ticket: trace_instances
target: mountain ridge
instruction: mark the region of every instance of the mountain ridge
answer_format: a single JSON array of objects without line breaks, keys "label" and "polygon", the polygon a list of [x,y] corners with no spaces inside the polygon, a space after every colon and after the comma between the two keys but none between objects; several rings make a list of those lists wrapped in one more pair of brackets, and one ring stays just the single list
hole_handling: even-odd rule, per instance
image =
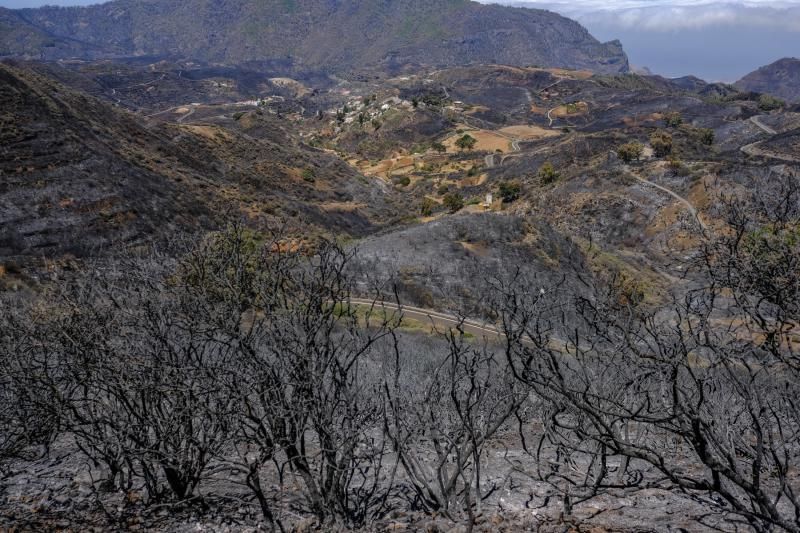
[{"label": "mountain ridge", "polygon": [[761,67],[755,71],[751,72],[735,83],[735,86],[743,90],[769,94],[794,102],[800,102],[800,59],[787,57]]},{"label": "mountain ridge", "polygon": [[[301,224],[308,236],[317,228],[362,232],[380,224],[370,208],[339,208],[350,205],[364,206],[368,198],[375,210],[383,208],[383,189],[364,179],[337,157],[303,144],[273,116],[255,109],[225,123],[227,128],[212,121],[195,124],[166,123],[140,116],[64,84],[21,63],[0,60],[0,256],[24,263],[37,258],[83,257],[128,246],[164,239],[175,233],[201,233],[220,226],[227,221],[246,218],[254,226],[280,220],[289,226]],[[302,171],[313,173],[313,179],[302,179]]]},{"label": "mountain ridge", "polygon": [[152,55],[241,64],[256,61],[272,61],[287,70],[302,68],[339,72],[379,67],[390,72],[409,65],[449,66],[474,63],[533,64],[615,73],[628,71],[628,60],[619,42],[599,43],[581,24],[548,11],[481,4],[468,0],[412,0],[368,2],[360,0],[200,0],[187,1],[117,0],[103,4],[83,7],[45,7],[34,9],[0,10],[0,55],[33,59],[97,58]]}]

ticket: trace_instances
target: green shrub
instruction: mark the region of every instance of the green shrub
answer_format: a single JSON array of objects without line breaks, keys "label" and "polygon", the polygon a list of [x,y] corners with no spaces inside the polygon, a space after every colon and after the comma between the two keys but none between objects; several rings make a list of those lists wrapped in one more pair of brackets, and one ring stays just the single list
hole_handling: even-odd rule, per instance
[{"label": "green shrub", "polygon": [[767,94],[762,94],[758,100],[758,106],[760,110],[767,111],[771,111],[779,109],[785,106],[785,102],[779,99]]},{"label": "green shrub", "polygon": [[635,160],[639,160],[643,154],[644,148],[641,143],[634,141],[621,145],[617,151],[618,156],[623,162],[629,163]]},{"label": "green shrub", "polygon": [[445,195],[443,201],[443,205],[447,208],[450,213],[455,213],[461,210],[464,206],[464,201],[460,194],[456,193],[449,193]]},{"label": "green shrub", "polygon": [[406,187],[410,185],[411,181],[409,177],[407,176],[402,176],[397,179],[395,183],[399,186],[402,187]]},{"label": "green shrub", "polygon": [[499,185],[499,189],[498,193],[503,202],[507,203],[511,203],[515,201],[520,198],[521,194],[521,185],[516,182],[501,182]]},{"label": "green shrub", "polygon": [[311,183],[315,182],[315,173],[313,169],[311,168],[307,168],[302,171],[302,177],[304,181]]},{"label": "green shrub", "polygon": [[544,184],[549,184],[554,182],[558,180],[559,174],[555,169],[551,162],[547,161],[540,168],[538,174],[540,181]]},{"label": "green shrub", "polygon": [[675,128],[679,127],[683,122],[683,118],[680,112],[670,112],[666,114],[665,119],[666,124],[668,127]]},{"label": "green shrub", "polygon": [[437,204],[432,200],[428,198],[423,198],[420,207],[420,211],[421,215],[427,217],[431,216]]},{"label": "green shrub", "polygon": [[659,130],[651,134],[650,139],[650,143],[656,156],[659,157],[664,157],[672,153],[673,145],[673,140],[671,135],[663,131]]},{"label": "green shrub", "polygon": [[690,170],[681,160],[680,158],[675,155],[671,155],[668,162],[668,166],[671,171],[677,176],[685,176],[689,174]]},{"label": "green shrub", "polygon": [[698,128],[696,133],[699,141],[702,145],[709,146],[713,145],[715,138],[715,133],[713,129],[707,128]]}]

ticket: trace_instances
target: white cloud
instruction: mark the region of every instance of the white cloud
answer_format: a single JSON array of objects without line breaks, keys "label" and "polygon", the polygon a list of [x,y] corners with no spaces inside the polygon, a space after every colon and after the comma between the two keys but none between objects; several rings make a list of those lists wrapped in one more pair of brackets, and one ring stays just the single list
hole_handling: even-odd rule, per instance
[{"label": "white cloud", "polygon": [[540,0],[527,0],[512,3],[550,9],[576,19],[589,26],[601,25],[629,29],[643,29],[649,31],[665,31],[744,25],[751,27],[775,28],[800,32],[800,0],[787,1],[751,0],[736,1],[702,0],[697,1],[681,0],[606,0],[576,0],[571,2]]}]

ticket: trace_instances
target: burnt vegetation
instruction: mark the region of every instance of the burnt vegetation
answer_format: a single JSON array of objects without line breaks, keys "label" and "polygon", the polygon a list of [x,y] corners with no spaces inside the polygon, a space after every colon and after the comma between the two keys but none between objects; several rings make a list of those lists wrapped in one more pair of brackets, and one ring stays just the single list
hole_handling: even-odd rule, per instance
[{"label": "burnt vegetation", "polygon": [[[705,238],[689,266],[701,282],[657,309],[647,305],[612,279],[579,292],[557,281],[544,283],[523,269],[483,273],[481,315],[497,331],[477,338],[463,312],[449,326],[435,325],[432,334],[410,331],[392,279],[378,279],[358,261],[358,251],[324,240],[312,251],[292,251],[279,231],[267,238],[235,225],[193,244],[175,261],[151,251],[93,265],[86,274],[51,284],[40,298],[24,300],[5,294],[0,309],[0,465],[4,491],[17,470],[63,446],[87,458],[94,476],[89,485],[108,523],[122,525],[128,516],[167,506],[180,512],[202,513],[232,505],[257,509],[262,523],[274,530],[289,530],[306,518],[323,527],[376,527],[401,513],[437,514],[474,528],[503,491],[530,492],[527,508],[558,509],[559,522],[580,524],[580,509],[603,497],[659,490],[695,502],[697,526],[718,527],[722,520],[758,531],[800,531],[797,467],[800,424],[797,337],[800,248],[800,187],[791,175],[774,175],[724,199],[717,208],[727,230]],[[10,518],[44,528],[50,516],[16,516]],[[120,505],[108,503],[123,494]]]}]

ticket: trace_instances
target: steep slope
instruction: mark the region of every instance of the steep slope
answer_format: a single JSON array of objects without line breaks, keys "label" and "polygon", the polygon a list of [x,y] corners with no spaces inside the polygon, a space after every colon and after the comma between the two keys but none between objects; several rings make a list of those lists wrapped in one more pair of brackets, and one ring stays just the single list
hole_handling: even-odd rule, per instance
[{"label": "steep slope", "polygon": [[411,63],[441,66],[489,62],[516,65],[534,64],[589,69],[600,72],[627,71],[628,62],[619,42],[600,44],[578,23],[547,11],[490,5],[464,0],[116,0],[99,6],[63,8],[51,7],[5,12],[6,21],[0,25],[0,53],[37,58],[96,57],[99,49],[107,56],[155,55],[234,63],[266,60],[272,67],[318,69],[339,72],[378,66],[392,70]]},{"label": "steep slope", "polygon": [[238,119],[270,131],[273,137],[255,136],[216,124],[169,124],[147,121],[80,92],[76,92],[30,70],[0,63],[0,263],[7,258],[59,257],[65,254],[83,256],[181,233],[212,229],[227,220],[247,218],[254,226],[286,218],[290,227],[301,228],[304,235],[327,231],[361,234],[376,226],[388,214],[381,186],[364,178],[336,157],[303,145],[271,118],[255,111]]},{"label": "steep slope", "polygon": [[800,100],[800,59],[794,58],[783,58],[769,65],[762,67],[739,80],[735,85],[742,90],[770,94],[792,102]]}]

